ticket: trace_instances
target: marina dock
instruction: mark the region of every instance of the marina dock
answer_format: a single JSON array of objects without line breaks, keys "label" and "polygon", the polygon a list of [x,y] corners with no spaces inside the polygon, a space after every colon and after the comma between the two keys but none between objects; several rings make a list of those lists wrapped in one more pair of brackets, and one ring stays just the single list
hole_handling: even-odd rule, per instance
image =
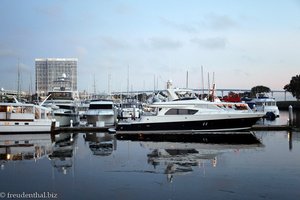
[{"label": "marina dock", "polygon": [[253,126],[252,126],[251,130],[254,131],[288,131],[293,130],[293,127],[292,127],[288,125],[255,125]]}]

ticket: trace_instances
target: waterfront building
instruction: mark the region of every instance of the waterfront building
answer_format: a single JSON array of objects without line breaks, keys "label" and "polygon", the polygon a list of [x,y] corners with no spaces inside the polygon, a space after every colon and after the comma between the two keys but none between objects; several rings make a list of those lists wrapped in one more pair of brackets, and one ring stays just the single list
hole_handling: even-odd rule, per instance
[{"label": "waterfront building", "polygon": [[73,91],[77,91],[77,65],[78,59],[76,58],[36,58],[35,61],[36,83],[36,92],[38,96],[46,96],[53,88],[53,83],[60,77],[64,74],[67,76],[71,83],[71,88]]}]

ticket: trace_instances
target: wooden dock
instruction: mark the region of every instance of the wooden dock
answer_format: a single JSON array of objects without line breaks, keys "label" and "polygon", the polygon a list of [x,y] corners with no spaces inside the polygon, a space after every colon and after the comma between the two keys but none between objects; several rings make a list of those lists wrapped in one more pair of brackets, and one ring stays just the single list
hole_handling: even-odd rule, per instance
[{"label": "wooden dock", "polygon": [[251,129],[253,131],[289,131],[293,130],[293,127],[292,127],[288,125],[253,125]]}]

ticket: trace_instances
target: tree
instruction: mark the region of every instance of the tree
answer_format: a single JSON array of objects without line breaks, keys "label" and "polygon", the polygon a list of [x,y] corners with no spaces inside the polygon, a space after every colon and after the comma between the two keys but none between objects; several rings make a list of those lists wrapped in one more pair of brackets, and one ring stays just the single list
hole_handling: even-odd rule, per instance
[{"label": "tree", "polygon": [[298,101],[300,98],[300,75],[296,75],[295,77],[294,75],[290,81],[290,83],[284,86],[284,90],[289,92],[292,93],[293,97],[297,97],[296,98]]},{"label": "tree", "polygon": [[256,86],[252,88],[251,89],[251,96],[254,97],[255,97],[257,93],[267,93],[271,92],[270,88],[269,88],[265,86],[259,85],[260,86]]}]

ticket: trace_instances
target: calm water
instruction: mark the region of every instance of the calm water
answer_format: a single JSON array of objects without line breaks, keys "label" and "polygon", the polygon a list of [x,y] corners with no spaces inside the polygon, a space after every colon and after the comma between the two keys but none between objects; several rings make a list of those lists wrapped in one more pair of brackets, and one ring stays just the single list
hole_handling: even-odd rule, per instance
[{"label": "calm water", "polygon": [[[255,135],[261,143],[245,144],[207,144],[198,142],[194,140],[174,141],[168,138],[163,141],[136,141],[116,139],[113,135],[102,133],[83,133],[71,136],[62,134],[56,137],[57,143],[52,143],[49,135],[0,135],[0,160],[1,164],[0,175],[0,198],[23,198],[27,197],[53,199],[189,199],[300,199],[299,185],[300,181],[300,133],[295,132],[277,131],[268,132],[256,131]],[[274,122],[266,121],[262,123],[286,124],[288,113],[281,112],[281,117]],[[231,142],[224,139],[224,143]]]}]

